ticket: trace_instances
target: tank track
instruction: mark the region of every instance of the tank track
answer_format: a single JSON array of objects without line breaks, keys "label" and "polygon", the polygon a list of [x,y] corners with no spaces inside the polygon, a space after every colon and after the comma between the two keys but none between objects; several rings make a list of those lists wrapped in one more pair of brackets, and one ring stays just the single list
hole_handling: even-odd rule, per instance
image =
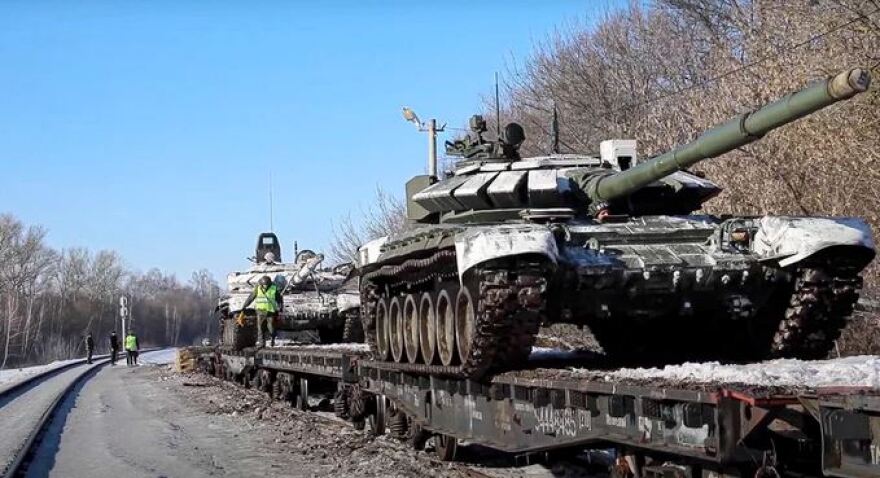
[{"label": "tank track", "polygon": [[398,283],[390,282],[390,287],[402,284],[417,286],[433,281],[449,280],[456,277],[455,264],[455,253],[452,249],[439,250],[430,257],[422,259],[410,259],[399,265],[387,265],[380,268],[363,276],[361,289],[362,319],[365,341],[369,346],[374,357],[379,355],[375,331],[375,325],[377,305],[380,295],[378,287],[375,281],[385,279],[398,279]]},{"label": "tank track", "polygon": [[[467,378],[479,378],[502,364],[506,368],[515,368],[528,358],[546,309],[547,273],[545,266],[535,261],[508,259],[491,262],[475,268],[471,277],[476,286],[477,320],[470,355],[464,364],[451,366],[387,362],[388,367],[411,372]],[[409,290],[423,288],[430,283],[438,284],[444,281],[457,280],[457,274],[454,250],[445,248],[424,259],[410,259],[398,265],[385,266],[364,276],[363,296],[365,336],[375,357],[379,357],[374,326],[377,303],[381,296],[380,290]]]},{"label": "tank track", "polygon": [[835,274],[824,268],[806,268],[800,270],[795,278],[794,289],[784,316],[773,338],[772,349],[772,356],[808,359],[826,358],[846,323],[846,318],[852,313],[859,296],[858,291],[862,285],[861,277],[854,275]]}]

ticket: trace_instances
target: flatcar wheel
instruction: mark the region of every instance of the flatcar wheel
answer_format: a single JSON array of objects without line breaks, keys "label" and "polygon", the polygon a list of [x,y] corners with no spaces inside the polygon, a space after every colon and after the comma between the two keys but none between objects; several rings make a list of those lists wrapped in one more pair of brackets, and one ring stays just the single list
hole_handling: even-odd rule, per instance
[{"label": "flatcar wheel", "polygon": [[470,356],[472,344],[474,338],[476,325],[476,314],[475,305],[468,287],[462,287],[457,294],[455,312],[455,328],[457,348],[462,363],[466,362]]},{"label": "flatcar wheel", "polygon": [[424,450],[427,441],[430,437],[430,433],[426,431],[417,423],[411,420],[408,426],[408,433],[407,440],[410,446],[415,450],[420,451]]},{"label": "flatcar wheel", "polygon": [[290,403],[293,397],[292,391],[291,380],[291,375],[288,373],[278,373],[276,379],[276,383],[278,383],[278,399],[282,401]]},{"label": "flatcar wheel", "polygon": [[388,335],[388,304],[386,298],[380,298],[377,304],[376,309],[375,325],[376,327],[376,343],[379,356],[379,360],[387,360],[390,355]]},{"label": "flatcar wheel", "polygon": [[273,388],[273,379],[272,372],[268,370],[259,370],[259,387],[261,391],[270,395],[271,398]]},{"label": "flatcar wheel", "polygon": [[419,309],[416,297],[412,294],[408,294],[404,299],[403,316],[404,346],[407,360],[411,363],[417,363],[420,354],[419,343],[420,330],[419,323]]},{"label": "flatcar wheel", "polygon": [[338,417],[345,419],[350,418],[349,405],[349,397],[347,391],[343,388],[339,388],[334,396],[333,403],[334,414]]},{"label": "flatcar wheel", "polygon": [[391,301],[389,307],[388,319],[389,327],[389,343],[393,360],[399,363],[403,361],[403,309],[400,297],[394,297]]},{"label": "flatcar wheel", "polygon": [[457,450],[457,439],[447,435],[439,434],[434,437],[435,447],[435,451],[441,461],[454,461]]},{"label": "flatcar wheel", "polygon": [[294,407],[299,410],[304,411],[308,410],[308,399],[301,394],[296,394],[294,401]]},{"label": "flatcar wheel", "polygon": [[398,409],[390,411],[388,418],[388,426],[391,436],[396,439],[403,441],[407,438],[408,422],[406,414],[402,411]]},{"label": "flatcar wheel", "polygon": [[245,368],[239,376],[239,383],[246,389],[250,389],[252,384],[252,376],[251,372],[249,368]]},{"label": "flatcar wheel", "polygon": [[422,360],[426,364],[431,364],[435,363],[436,351],[436,324],[434,302],[431,292],[422,293],[419,309],[418,326],[419,324],[419,342]]},{"label": "flatcar wheel", "polygon": [[445,289],[438,295],[436,307],[437,330],[437,347],[441,363],[446,366],[453,365],[455,358],[455,309],[452,298],[456,296]]}]

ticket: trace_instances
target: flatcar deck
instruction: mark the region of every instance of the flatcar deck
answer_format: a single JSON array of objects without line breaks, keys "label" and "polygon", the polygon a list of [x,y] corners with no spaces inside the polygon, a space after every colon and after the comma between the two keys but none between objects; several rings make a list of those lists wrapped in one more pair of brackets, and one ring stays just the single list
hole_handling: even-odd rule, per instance
[{"label": "flatcar deck", "polygon": [[745,476],[764,466],[808,476],[880,477],[880,390],[760,386],[738,383],[675,383],[658,380],[616,380],[566,367],[564,361],[548,369],[546,361],[537,361],[535,368],[504,373],[482,382],[420,373],[416,370],[397,370],[390,364],[370,360],[366,348],[349,345],[332,346],[295,346],[234,351],[222,347],[205,356],[215,374],[247,383],[257,377],[259,385],[271,392],[271,380],[287,383],[287,398],[307,396],[317,390],[333,390],[337,413],[361,424],[367,419],[379,433],[388,425],[393,434],[420,447],[427,436],[439,437],[441,457],[453,458],[456,441],[463,440],[518,454],[552,450],[587,448],[613,448],[644,476],[671,473],[675,476]]}]

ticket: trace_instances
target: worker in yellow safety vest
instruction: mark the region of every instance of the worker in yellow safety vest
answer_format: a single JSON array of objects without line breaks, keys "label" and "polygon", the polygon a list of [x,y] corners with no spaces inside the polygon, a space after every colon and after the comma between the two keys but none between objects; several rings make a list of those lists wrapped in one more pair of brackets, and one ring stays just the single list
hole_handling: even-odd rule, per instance
[{"label": "worker in yellow safety vest", "polygon": [[139,351],[139,343],[137,338],[133,331],[129,330],[129,331],[124,340],[124,346],[127,353],[127,366],[137,365],[137,358]]},{"label": "worker in yellow safety vest", "polygon": [[270,338],[270,346],[274,346],[275,331],[274,330],[274,321],[282,307],[283,301],[281,292],[269,276],[261,277],[257,286],[246,300],[242,307],[242,311],[246,308],[253,302],[257,317],[257,342],[261,347],[265,347],[265,338],[263,333],[264,323],[267,328]]}]

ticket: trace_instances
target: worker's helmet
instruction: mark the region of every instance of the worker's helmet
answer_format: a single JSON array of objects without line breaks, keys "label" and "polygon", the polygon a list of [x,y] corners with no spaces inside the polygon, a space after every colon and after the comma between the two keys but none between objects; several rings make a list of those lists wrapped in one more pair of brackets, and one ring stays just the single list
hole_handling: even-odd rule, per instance
[{"label": "worker's helmet", "polygon": [[266,287],[270,286],[272,282],[271,278],[267,275],[265,275],[260,278],[259,283],[261,285],[265,287]]},{"label": "worker's helmet", "polygon": [[267,252],[264,256],[264,258],[267,263],[271,263],[275,262],[276,258],[275,254],[272,252]]}]

